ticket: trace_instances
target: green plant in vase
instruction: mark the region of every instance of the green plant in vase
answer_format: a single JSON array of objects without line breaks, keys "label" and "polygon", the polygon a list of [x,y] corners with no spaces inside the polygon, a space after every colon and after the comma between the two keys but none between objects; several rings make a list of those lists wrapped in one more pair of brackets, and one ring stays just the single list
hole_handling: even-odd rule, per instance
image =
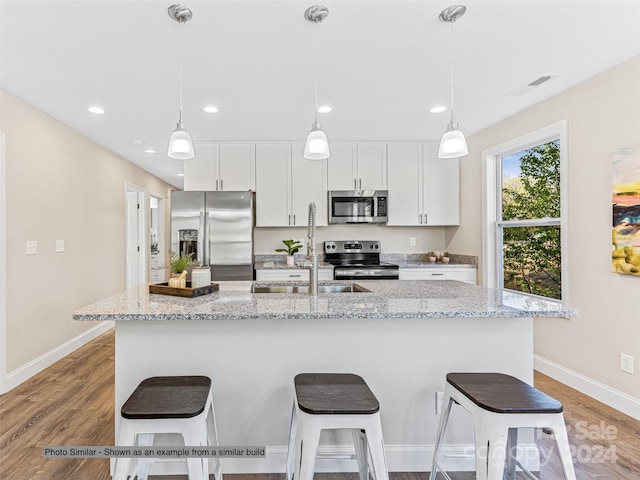
[{"label": "green plant in vase", "polygon": [[197,261],[193,259],[193,253],[189,254],[179,254],[173,251],[169,251],[170,255],[170,270],[172,275],[169,281],[169,286],[177,288],[186,288],[186,276],[188,272],[188,268],[198,263]]},{"label": "green plant in vase", "polygon": [[287,265],[294,265],[294,254],[298,252],[303,245],[296,240],[289,239],[281,241],[285,244],[286,248],[275,249],[276,252],[282,253],[286,253],[287,257],[286,261]]}]

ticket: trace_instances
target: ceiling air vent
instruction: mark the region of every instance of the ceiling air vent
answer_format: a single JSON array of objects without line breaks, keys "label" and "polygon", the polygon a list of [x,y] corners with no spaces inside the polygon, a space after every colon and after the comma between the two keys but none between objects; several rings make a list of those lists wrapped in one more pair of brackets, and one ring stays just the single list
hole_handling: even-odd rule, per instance
[{"label": "ceiling air vent", "polygon": [[538,86],[554,77],[552,76],[554,75],[543,75],[532,82],[528,84],[528,86],[533,87]]}]

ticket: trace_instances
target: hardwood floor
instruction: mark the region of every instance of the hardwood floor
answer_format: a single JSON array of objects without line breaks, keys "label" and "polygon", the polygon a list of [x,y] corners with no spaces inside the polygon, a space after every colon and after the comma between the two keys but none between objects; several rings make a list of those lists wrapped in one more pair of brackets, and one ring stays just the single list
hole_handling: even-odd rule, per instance
[{"label": "hardwood floor", "polygon": [[[109,461],[105,459],[44,459],[43,447],[49,445],[114,445],[113,427],[114,421],[114,336],[112,331],[106,333],[0,398],[0,480],[85,480],[109,480]],[[640,480],[640,421],[635,420],[541,374],[535,373],[535,386],[563,402],[575,463],[576,473],[578,480]],[[563,478],[552,439],[541,432],[537,441],[541,449],[543,464],[540,475],[542,480],[554,480]],[[284,480],[284,474],[260,474],[256,475],[225,475],[226,480]],[[429,472],[401,472],[390,474],[391,480],[429,480]],[[315,480],[357,480],[357,474],[317,474]],[[450,474],[453,480],[471,480],[476,477],[472,472]],[[181,477],[149,477],[155,480],[166,479],[176,480]]]}]

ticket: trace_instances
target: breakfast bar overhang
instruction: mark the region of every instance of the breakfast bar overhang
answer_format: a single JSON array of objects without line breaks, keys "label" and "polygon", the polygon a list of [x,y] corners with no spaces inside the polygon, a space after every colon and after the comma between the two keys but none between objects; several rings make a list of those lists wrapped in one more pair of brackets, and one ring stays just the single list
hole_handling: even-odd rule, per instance
[{"label": "breakfast bar overhang", "polygon": [[[167,375],[207,375],[213,380],[214,402],[221,445],[266,445],[266,457],[224,459],[224,473],[284,472],[295,375],[302,372],[346,372],[361,375],[379,399],[386,453],[390,471],[422,471],[429,470],[438,421],[436,392],[443,392],[447,372],[476,371],[508,373],[526,382],[533,383],[533,318],[540,317],[559,322],[577,315],[577,311],[560,303],[507,291],[493,290],[454,281],[360,281],[355,293],[322,293],[315,297],[306,294],[252,293],[252,282],[221,282],[219,292],[192,299],[148,293],[148,285],[131,289],[76,311],[73,319],[85,321],[115,321],[116,339],[115,362],[115,394],[116,430],[121,405],[144,377]],[[453,413],[446,441],[445,463],[458,470],[473,470],[473,429],[463,411]],[[347,455],[354,449],[347,438],[331,431],[323,434],[320,452]],[[356,471],[355,462],[346,460],[318,461],[317,470]]]}]

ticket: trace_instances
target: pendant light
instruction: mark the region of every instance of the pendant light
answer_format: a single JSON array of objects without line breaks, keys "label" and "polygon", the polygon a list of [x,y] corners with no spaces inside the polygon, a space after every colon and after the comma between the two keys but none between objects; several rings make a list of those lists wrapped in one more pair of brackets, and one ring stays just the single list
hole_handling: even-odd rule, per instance
[{"label": "pendant light", "polygon": [[453,25],[466,11],[466,7],[462,5],[454,5],[443,10],[439,16],[440,21],[451,24],[451,117],[446,131],[443,135],[440,142],[438,158],[456,158],[464,156],[468,154],[468,150],[466,140],[456,121],[454,119],[454,59]]},{"label": "pendant light", "polygon": [[[303,155],[305,159],[316,160],[320,160],[329,158],[330,154],[328,141],[325,133],[322,129],[318,120],[318,35],[316,26],[315,39],[315,120],[306,141]],[[310,22],[317,24],[321,22],[327,17],[329,12],[326,6],[316,5],[308,8],[305,12],[305,19]]]},{"label": "pendant light", "polygon": [[[180,92],[179,119],[176,128],[170,138],[168,148],[168,157],[177,160],[189,160],[195,157],[194,147],[189,133],[185,130],[182,117],[183,105],[183,93],[182,52],[183,48],[182,41],[182,33],[181,31],[179,51],[179,74]],[[191,10],[183,5],[175,4],[168,7],[168,13],[171,18],[182,25],[191,19],[193,15]]]}]

